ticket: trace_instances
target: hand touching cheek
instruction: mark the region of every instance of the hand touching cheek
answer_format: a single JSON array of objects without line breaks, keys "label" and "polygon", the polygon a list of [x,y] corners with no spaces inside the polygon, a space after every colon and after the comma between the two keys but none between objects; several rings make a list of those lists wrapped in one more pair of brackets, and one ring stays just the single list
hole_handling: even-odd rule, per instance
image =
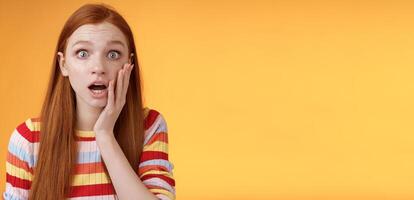
[{"label": "hand touching cheek", "polygon": [[[96,135],[96,140],[100,137],[107,136],[113,136],[113,131],[115,123],[119,116],[120,112],[121,112],[126,101],[126,95],[129,83],[130,75],[132,70],[135,65],[127,63],[118,71],[117,77],[109,82],[108,94],[107,103],[104,109],[101,113],[96,122],[93,129]],[[115,86],[116,88],[116,95],[115,92]]]}]

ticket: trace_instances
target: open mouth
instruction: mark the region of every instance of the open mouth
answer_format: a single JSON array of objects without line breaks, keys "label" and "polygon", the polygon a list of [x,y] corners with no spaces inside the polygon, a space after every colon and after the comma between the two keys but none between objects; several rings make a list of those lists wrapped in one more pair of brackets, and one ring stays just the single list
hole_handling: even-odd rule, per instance
[{"label": "open mouth", "polygon": [[89,89],[92,93],[94,97],[104,97],[102,96],[106,95],[107,91],[107,87],[105,85],[101,84],[93,84],[88,87]]}]

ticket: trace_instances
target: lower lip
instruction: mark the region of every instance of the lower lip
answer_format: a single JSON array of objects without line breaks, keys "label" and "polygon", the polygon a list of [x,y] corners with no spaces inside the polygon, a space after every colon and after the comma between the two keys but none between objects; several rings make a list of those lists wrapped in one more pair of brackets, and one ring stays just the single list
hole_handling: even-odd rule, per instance
[{"label": "lower lip", "polygon": [[101,90],[98,91],[100,92],[94,92],[94,90],[89,89],[90,93],[91,91],[92,97],[97,98],[103,98],[107,96],[107,89]]}]

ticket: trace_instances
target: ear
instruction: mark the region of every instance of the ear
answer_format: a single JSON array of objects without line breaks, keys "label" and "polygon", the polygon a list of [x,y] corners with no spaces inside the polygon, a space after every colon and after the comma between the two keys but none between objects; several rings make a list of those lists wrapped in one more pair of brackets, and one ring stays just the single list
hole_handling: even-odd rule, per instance
[{"label": "ear", "polygon": [[130,55],[129,63],[132,64],[133,62],[133,58],[134,54],[132,52]]},{"label": "ear", "polygon": [[58,52],[58,54],[59,58],[58,56],[59,67],[63,76],[66,76],[64,77],[68,76],[68,71],[65,65],[64,66],[65,62],[64,56],[62,52]]}]

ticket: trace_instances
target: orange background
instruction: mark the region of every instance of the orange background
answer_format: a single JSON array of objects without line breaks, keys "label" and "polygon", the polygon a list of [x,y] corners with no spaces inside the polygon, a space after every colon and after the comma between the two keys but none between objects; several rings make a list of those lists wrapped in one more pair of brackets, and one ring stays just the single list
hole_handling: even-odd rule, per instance
[{"label": "orange background", "polygon": [[[283,1],[219,1],[215,0],[195,1],[176,0],[168,1],[104,1],[117,9],[131,25],[135,35],[139,62],[143,75],[146,105],[158,110],[165,116],[169,130],[170,159],[174,164],[178,200],[202,199],[289,199],[293,200],[312,199],[414,199],[414,106],[413,61],[414,33],[414,3],[410,1]],[[47,83],[58,35],[66,19],[86,1],[1,1],[0,6],[0,110],[0,165],[0,191],[4,191],[5,173],[5,159],[9,137],[16,125],[39,113]]]}]

